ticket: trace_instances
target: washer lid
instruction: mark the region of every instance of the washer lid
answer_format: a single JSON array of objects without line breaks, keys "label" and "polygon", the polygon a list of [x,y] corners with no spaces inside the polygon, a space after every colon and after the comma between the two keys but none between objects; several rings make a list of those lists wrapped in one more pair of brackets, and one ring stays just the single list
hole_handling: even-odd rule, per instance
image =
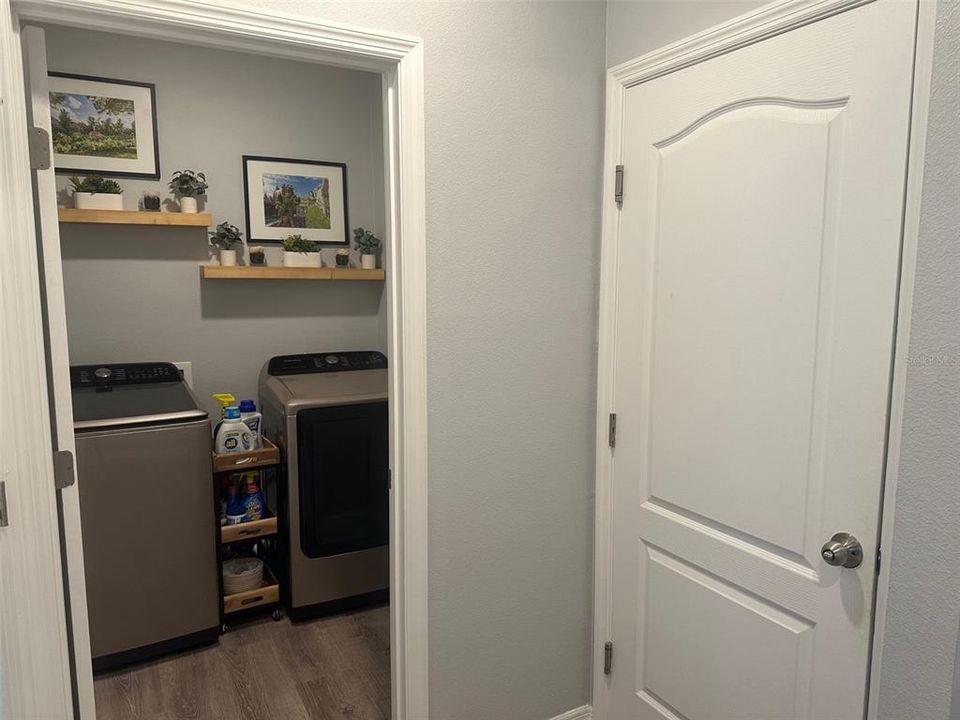
[{"label": "washer lid", "polygon": [[[167,364],[139,364],[134,371],[134,366],[88,366],[71,368],[73,412],[75,431],[81,431],[171,423],[207,419],[207,413],[198,406],[196,399],[174,369],[175,380],[168,379],[170,375],[163,376]],[[94,373],[110,369],[112,373],[100,372],[99,378]],[[151,368],[161,368],[158,376]]]}]

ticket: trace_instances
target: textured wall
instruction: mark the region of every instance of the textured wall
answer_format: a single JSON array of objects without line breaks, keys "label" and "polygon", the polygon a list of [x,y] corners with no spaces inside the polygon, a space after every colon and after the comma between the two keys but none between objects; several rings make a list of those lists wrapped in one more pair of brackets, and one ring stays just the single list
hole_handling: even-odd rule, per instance
[{"label": "textured wall", "polygon": [[766,4],[768,0],[612,0],[607,3],[606,30],[606,65],[610,67],[632,59],[706,29]]},{"label": "textured wall", "polygon": [[[270,8],[425,38],[426,210],[429,405],[430,659],[431,715],[438,720],[543,719],[587,702],[591,611],[592,496],[596,318],[604,35],[603,3],[365,2],[271,0]],[[264,7],[262,0],[244,0],[253,7]]]},{"label": "textured wall", "polygon": [[944,720],[950,712],[960,605],[960,317],[960,78],[960,2],[939,2],[935,43],[934,70],[923,183],[923,194],[900,467],[895,504],[894,547],[890,555],[891,575],[880,681],[879,720]]},{"label": "textured wall", "polygon": [[[205,230],[64,225],[61,231],[71,361],[75,363],[164,360],[193,362],[194,387],[210,412],[218,409],[209,394],[226,391],[255,399],[259,369],[270,356],[295,352],[385,347],[383,283],[348,283],[200,281],[197,265],[209,259]],[[349,221],[381,233],[384,228],[381,87],[379,75],[183,45],[53,26],[47,27],[48,65],[53,70],[156,83],[162,180],[156,182],[120,178],[126,207],[133,210],[145,189],[169,196],[166,184],[174,170],[186,167],[205,171],[211,184],[207,205],[215,223],[228,219],[245,232],[241,156],[247,154],[338,161],[348,164]],[[332,264],[333,249],[326,249],[325,260]],[[67,177],[59,176],[59,186],[67,186]],[[72,203],[64,191],[60,204]]]}]

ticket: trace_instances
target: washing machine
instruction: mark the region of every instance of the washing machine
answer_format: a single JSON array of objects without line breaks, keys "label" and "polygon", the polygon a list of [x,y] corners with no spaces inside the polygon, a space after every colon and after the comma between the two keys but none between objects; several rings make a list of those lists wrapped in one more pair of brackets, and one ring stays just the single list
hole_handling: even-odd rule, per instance
[{"label": "washing machine", "polygon": [[387,358],[377,351],[349,351],[278,356],[271,358],[260,373],[259,391],[264,433],[280,447],[284,458],[279,517],[282,550],[279,569],[283,599],[289,616],[294,620],[387,601],[389,594],[389,491],[387,389]]},{"label": "washing machine", "polygon": [[198,645],[216,642],[220,631],[220,598],[216,549],[220,537],[212,482],[211,429],[208,417],[172,363],[159,362],[74,366],[70,368],[87,599],[93,667],[97,673]]}]

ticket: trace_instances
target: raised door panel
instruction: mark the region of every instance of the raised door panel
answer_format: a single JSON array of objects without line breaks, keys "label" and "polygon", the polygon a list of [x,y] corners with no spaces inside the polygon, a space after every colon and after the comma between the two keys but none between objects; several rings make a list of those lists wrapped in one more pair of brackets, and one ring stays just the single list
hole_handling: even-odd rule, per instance
[{"label": "raised door panel", "polygon": [[[648,477],[648,500],[702,520],[790,558],[812,564],[816,555],[809,526],[810,496],[820,492],[821,416],[816,410],[828,342],[819,342],[821,333],[829,331],[832,293],[833,223],[836,159],[842,148],[843,100],[814,102],[763,97],[716,109],[671,137],[654,144],[653,191],[656,196],[650,378]],[[760,497],[765,512],[755,512]]]},{"label": "raised door panel", "polygon": [[656,548],[640,542],[640,576],[646,591],[638,595],[641,601],[639,626],[637,696],[652,718],[700,720],[794,720],[805,717],[809,698],[815,628],[812,622]]}]

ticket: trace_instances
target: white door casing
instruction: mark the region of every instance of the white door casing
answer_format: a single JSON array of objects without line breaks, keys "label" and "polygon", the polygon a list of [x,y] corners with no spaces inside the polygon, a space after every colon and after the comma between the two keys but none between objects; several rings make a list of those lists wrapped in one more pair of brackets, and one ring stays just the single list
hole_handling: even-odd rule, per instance
[{"label": "white door casing", "polygon": [[0,480],[5,490],[9,524],[0,528],[0,718],[71,718],[72,697],[65,609],[60,558],[60,542],[51,455],[52,449],[34,223],[19,34],[8,0],[0,0],[0,215],[0,235],[4,240],[3,260],[0,264]]},{"label": "white door casing", "polygon": [[[618,443],[609,458],[609,503],[598,509],[598,578],[608,573],[611,585],[598,593],[598,625],[615,641],[613,674],[594,676],[598,718],[862,718],[869,656],[874,577],[895,322],[916,3],[877,2],[818,19],[723,54],[709,53],[673,72],[650,72],[647,79],[623,91],[619,132],[606,159],[625,166],[623,209],[616,219],[608,208],[604,224],[617,238],[613,262],[608,254],[603,281],[614,305],[600,331],[613,367],[600,388],[617,414]],[[850,531],[862,541],[867,559],[858,569],[831,568],[820,559],[820,546],[836,531]]]},{"label": "white door casing", "polygon": [[[63,280],[55,173],[52,164],[47,169],[34,169],[38,246],[42,270],[41,277],[47,333],[48,351],[47,359],[52,398],[54,449],[75,455],[75,449]],[[92,669],[80,513],[78,481],[74,470],[74,484],[60,490],[63,555],[66,567],[77,710],[80,718],[95,718]],[[28,98],[28,125],[46,131],[52,159],[51,125],[44,30],[38,27],[26,26],[20,30]]]}]

